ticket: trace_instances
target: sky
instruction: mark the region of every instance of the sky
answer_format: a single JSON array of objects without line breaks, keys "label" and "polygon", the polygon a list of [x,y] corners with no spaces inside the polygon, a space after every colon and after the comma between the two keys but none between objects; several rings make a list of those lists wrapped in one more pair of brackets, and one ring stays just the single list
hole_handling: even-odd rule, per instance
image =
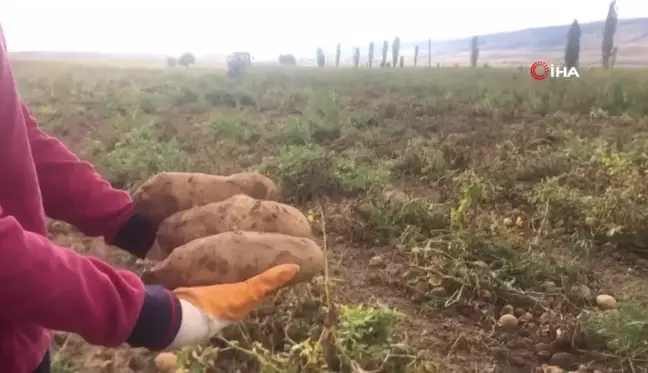
[{"label": "sky", "polygon": [[[344,45],[367,44],[371,41],[391,40],[398,35],[404,42],[431,39],[445,40],[534,27],[568,24],[576,18],[582,23],[605,19],[609,0],[492,0],[488,1],[468,0],[435,1],[429,0],[326,0],[322,1],[294,0],[179,0],[0,0],[0,23],[4,29],[8,47],[12,51],[68,51],[159,54],[174,55],[187,51],[197,55],[230,53],[234,51],[247,51],[256,56],[292,53],[300,56],[313,54],[316,47],[332,48],[339,42]],[[617,0],[620,18],[648,17],[648,0]]]}]

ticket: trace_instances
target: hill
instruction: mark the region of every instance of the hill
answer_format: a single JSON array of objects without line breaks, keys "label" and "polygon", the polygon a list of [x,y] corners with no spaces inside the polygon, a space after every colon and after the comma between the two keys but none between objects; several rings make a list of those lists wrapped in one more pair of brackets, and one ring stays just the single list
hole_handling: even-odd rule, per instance
[{"label": "hill", "polygon": [[[569,25],[534,28],[509,32],[503,32],[479,36],[480,50],[480,58],[484,61],[514,64],[527,63],[533,60],[560,60],[562,57]],[[617,64],[622,65],[648,65],[648,18],[620,19],[615,41],[619,49]],[[581,24],[582,35],[581,40],[581,63],[588,64],[598,64],[600,59],[601,38],[604,26],[604,20]],[[432,42],[432,51],[433,61],[452,61],[456,60],[461,63],[466,62],[470,52],[471,38]],[[422,55],[427,58],[428,40],[403,43],[402,48],[406,56],[412,54],[415,46],[419,46]]]}]

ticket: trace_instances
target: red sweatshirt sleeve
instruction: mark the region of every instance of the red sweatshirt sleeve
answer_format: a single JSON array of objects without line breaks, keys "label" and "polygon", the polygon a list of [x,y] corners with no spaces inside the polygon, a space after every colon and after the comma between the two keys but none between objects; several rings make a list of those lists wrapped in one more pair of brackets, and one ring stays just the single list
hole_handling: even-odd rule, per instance
[{"label": "red sweatshirt sleeve", "polygon": [[25,120],[33,158],[35,163],[45,210],[47,216],[70,223],[87,236],[104,236],[107,243],[118,246],[139,257],[144,257],[154,240],[155,230],[142,216],[135,216],[133,201],[126,192],[112,188],[96,171],[94,167],[87,162],[81,160],[64,146],[59,140],[48,135],[39,128],[36,121],[29,113],[25,105],[21,104],[22,115]]},{"label": "red sweatshirt sleeve", "polygon": [[[127,342],[136,347],[142,346],[152,349],[161,349],[169,345],[177,333],[182,315],[179,301],[172,293],[159,286],[144,286],[137,275],[128,271],[114,269],[101,260],[83,256],[70,249],[62,248],[50,243],[46,237],[24,230],[12,216],[0,218],[0,283],[10,286],[0,286],[0,321],[14,323],[34,323],[49,329],[65,331],[80,334],[88,343],[112,347]],[[3,212],[0,206],[0,217]]]},{"label": "red sweatshirt sleeve", "polygon": [[[155,349],[167,346],[178,331],[181,313],[178,300],[172,293],[158,286],[144,286],[136,274],[114,269],[101,260],[85,257],[71,250],[54,245],[43,235],[24,229],[14,214],[20,213],[18,205],[6,211],[0,205],[0,304],[0,323],[20,324],[25,323],[40,325],[47,328],[77,333],[92,344],[115,346],[125,341],[134,346],[142,346]],[[56,142],[40,133],[32,122],[27,135],[23,104],[19,100],[0,27],[0,127],[6,148],[0,163],[3,172],[0,190],[22,197],[30,191],[10,189],[11,183],[34,182],[30,148],[35,148],[39,158],[36,162],[49,209],[58,217],[68,219],[88,232],[98,234],[103,230],[98,225],[103,223],[111,226],[109,230],[115,230],[118,223],[108,223],[128,213],[128,197],[111,189],[99,179],[89,166],[79,161]],[[119,231],[132,233],[137,225],[126,223]],[[79,183],[88,183],[94,187],[70,186],[75,177]],[[67,212],[55,198],[61,198],[71,212]],[[86,199],[98,204],[99,208],[91,206]],[[30,214],[43,213],[36,207]],[[115,233],[116,237],[129,235],[125,233]],[[72,192],[64,190],[66,186],[72,188]]]}]

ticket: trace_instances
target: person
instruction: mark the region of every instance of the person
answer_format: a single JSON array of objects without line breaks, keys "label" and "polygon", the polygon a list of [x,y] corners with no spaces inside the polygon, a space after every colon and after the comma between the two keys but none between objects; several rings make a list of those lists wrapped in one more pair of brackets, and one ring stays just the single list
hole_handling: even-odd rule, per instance
[{"label": "person", "polygon": [[79,159],[60,142],[41,131],[18,95],[2,30],[0,25],[0,284],[0,365],[4,372],[19,373],[50,372],[50,360],[48,352],[53,330],[76,333],[92,344],[113,347],[123,344],[155,350],[164,350],[204,342],[228,325],[241,319],[262,301],[263,297],[290,281],[299,269],[297,265],[280,265],[242,283],[167,290],[159,286],[145,286],[135,273],[113,268],[99,259],[83,256],[70,249],[58,246],[48,240],[46,216],[72,224],[87,236],[104,237],[105,242],[143,258],[153,242],[156,227],[134,211],[133,202],[126,192],[114,189],[102,179],[90,164]]}]

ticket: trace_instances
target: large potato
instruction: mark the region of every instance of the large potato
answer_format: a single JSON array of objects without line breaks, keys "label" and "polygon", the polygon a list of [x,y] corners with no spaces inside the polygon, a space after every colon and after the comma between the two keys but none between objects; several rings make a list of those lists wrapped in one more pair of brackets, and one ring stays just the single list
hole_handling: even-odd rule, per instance
[{"label": "large potato", "polygon": [[221,201],[238,194],[244,194],[258,199],[269,200],[278,200],[277,188],[274,182],[261,174],[253,172],[246,172],[225,176],[213,175],[198,173],[162,172],[152,177],[139,187],[133,196],[136,210],[147,218],[156,226],[169,216],[179,211],[185,210],[193,207]]},{"label": "large potato", "polygon": [[158,284],[170,289],[180,287],[203,286],[244,281],[273,267],[282,264],[298,264],[300,268],[299,274],[286,286],[309,280],[324,269],[324,254],[315,242],[307,238],[289,236],[277,233],[249,232],[237,231],[223,233],[198,239],[177,248],[164,260],[142,274],[142,281],[147,284]]},{"label": "large potato", "polygon": [[298,237],[312,237],[311,225],[304,215],[297,209],[288,205],[273,201],[258,200],[243,194],[239,194],[224,201],[212,203],[178,212],[165,219],[159,227],[153,251],[159,251],[159,255],[156,259],[160,260],[167,256],[173,249],[196,239],[230,231],[249,231],[278,233]]}]

